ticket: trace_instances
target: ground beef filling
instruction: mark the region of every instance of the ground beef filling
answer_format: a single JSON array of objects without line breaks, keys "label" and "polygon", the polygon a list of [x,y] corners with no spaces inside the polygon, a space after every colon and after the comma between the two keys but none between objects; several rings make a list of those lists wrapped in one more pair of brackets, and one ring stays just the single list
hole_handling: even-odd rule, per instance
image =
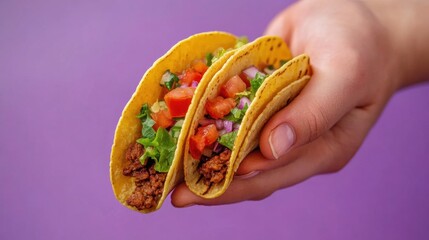
[{"label": "ground beef filling", "polygon": [[222,181],[225,177],[227,171],[229,160],[231,156],[231,150],[227,149],[226,149],[218,155],[214,156],[209,159],[205,161],[203,159],[203,161],[198,170],[198,171],[202,176],[203,183],[208,186],[209,186],[213,183],[218,183]]},{"label": "ground beef filling", "polygon": [[141,165],[139,158],[144,154],[144,149],[142,145],[137,143],[135,143],[129,147],[126,153],[125,160],[125,166],[122,173],[126,176],[134,177],[136,187],[133,193],[128,197],[127,201],[126,201],[128,205],[135,207],[140,210],[156,207],[158,202],[161,197],[163,192],[164,184],[166,177],[167,173],[161,173],[157,172],[154,168],[154,163],[148,160],[145,165]]}]

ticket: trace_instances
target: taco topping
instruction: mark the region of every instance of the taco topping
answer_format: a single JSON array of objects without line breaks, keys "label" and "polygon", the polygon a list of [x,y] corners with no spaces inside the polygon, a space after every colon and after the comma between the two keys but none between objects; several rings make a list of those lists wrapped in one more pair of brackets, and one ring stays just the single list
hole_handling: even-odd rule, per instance
[{"label": "taco topping", "polygon": [[203,180],[206,185],[210,185],[213,181],[213,183],[218,183],[222,181],[226,173],[229,159],[231,155],[231,150],[227,149],[223,150],[219,155],[215,155],[208,160],[203,162],[202,162],[201,166],[198,170],[199,173],[204,176]]},{"label": "taco topping", "polygon": [[163,187],[166,176],[166,173],[160,173],[155,170],[153,165],[149,168],[141,164],[139,158],[144,153],[144,149],[142,145],[135,142],[126,152],[126,161],[125,166],[122,173],[126,176],[134,177],[135,181],[136,189],[127,200],[127,204],[135,207],[139,209],[147,209],[151,208],[155,206],[162,195]]},{"label": "taco topping", "polygon": [[232,151],[234,148],[234,143],[243,118],[252,101],[255,97],[257,91],[262,84],[266,77],[274,71],[273,66],[266,66],[262,71],[252,66],[227,80],[219,89],[219,95],[211,99],[208,99],[205,105],[205,117],[199,120],[199,124],[194,135],[190,137],[190,153],[193,158],[200,161],[197,171],[202,177],[203,184],[209,185],[223,181],[225,177]]},{"label": "taco topping", "polygon": [[207,69],[207,65],[202,61],[196,61],[192,66],[186,69],[180,74],[172,73],[169,69],[165,72],[159,83],[164,87],[162,98],[150,106],[146,103],[141,108],[140,113],[137,117],[140,119],[142,126],[142,137],[129,147],[126,153],[123,175],[133,177],[136,187],[127,200],[127,204],[135,207],[140,210],[154,208],[157,204],[162,195],[167,174],[173,161],[177,143],[184,119],[192,100],[196,87]]},{"label": "taco topping", "polygon": [[[138,210],[149,209],[156,207],[163,194],[164,186],[167,174],[172,164],[174,158],[178,140],[186,114],[192,101],[195,90],[208,68],[227,52],[234,49],[227,49],[219,48],[215,52],[207,54],[205,59],[200,59],[193,61],[187,69],[177,73],[166,70],[159,82],[163,89],[158,101],[149,106],[146,102],[141,108],[140,114],[136,117],[140,119],[142,125],[141,136],[136,142],[130,145],[126,153],[123,171],[123,175],[133,177],[136,188],[126,201],[129,206],[136,207]],[[202,140],[203,145],[197,146],[197,150],[202,152],[205,145],[209,145],[216,142],[219,134],[215,126],[208,126],[207,128],[200,131],[199,140]],[[235,104],[233,99],[229,99],[225,103],[228,109],[221,109],[226,115]],[[246,38],[238,38],[235,48],[239,48],[248,42]]]},{"label": "taco topping", "polygon": [[[133,177],[136,188],[127,200],[127,204],[140,210],[153,208],[157,206],[158,202],[162,196],[166,177],[174,158],[178,140],[186,114],[191,103],[195,90],[208,68],[227,52],[234,49],[226,49],[220,48],[213,53],[208,53],[205,59],[199,59],[192,62],[188,68],[178,73],[174,73],[169,70],[166,70],[159,82],[163,89],[160,99],[150,106],[146,103],[141,107],[140,114],[136,117],[140,119],[142,125],[141,138],[137,139],[136,143],[130,145],[126,153],[123,171],[123,175]],[[213,144],[218,139],[218,133],[215,126],[210,126],[202,130],[199,138],[203,139],[203,148],[198,146],[198,151],[203,151],[205,145]],[[224,104],[230,106],[223,110],[226,115],[235,104],[233,99],[229,99]],[[246,38],[239,38],[235,48],[240,47],[248,42]]]},{"label": "taco topping", "polygon": [[190,104],[191,104],[192,99],[195,89],[195,87],[182,87],[171,90],[170,92],[169,92],[164,96],[165,102],[168,108],[168,110],[171,115],[171,117],[178,118],[183,117],[185,116]]}]

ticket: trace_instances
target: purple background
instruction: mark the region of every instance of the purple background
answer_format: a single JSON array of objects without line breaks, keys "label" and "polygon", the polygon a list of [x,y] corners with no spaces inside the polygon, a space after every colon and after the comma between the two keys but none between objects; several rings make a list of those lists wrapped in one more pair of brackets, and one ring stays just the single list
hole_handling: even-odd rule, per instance
[{"label": "purple background", "polygon": [[159,1],[0,1],[0,239],[149,239],[153,237],[157,239],[266,239],[429,239],[429,187],[429,140],[429,84],[404,90],[395,95],[362,147],[348,166],[341,173],[315,177],[297,186],[277,192],[266,200],[225,206],[175,209],[168,198],[162,210],[150,215],[143,215],[124,208],[114,199],[109,180],[109,156],[114,130],[122,109],[134,90],[143,73],[153,62],[179,40],[195,33],[212,30],[222,30],[254,38],[260,35],[271,18],[290,3],[277,1],[204,1],[198,0],[167,4]]}]

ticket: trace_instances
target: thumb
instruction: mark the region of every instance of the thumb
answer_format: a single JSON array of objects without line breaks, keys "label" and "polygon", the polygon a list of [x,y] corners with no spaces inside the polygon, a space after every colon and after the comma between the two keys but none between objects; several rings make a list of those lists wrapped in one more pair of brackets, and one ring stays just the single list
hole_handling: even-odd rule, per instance
[{"label": "thumb", "polygon": [[292,148],[306,144],[319,137],[332,127],[337,122],[351,109],[356,105],[356,96],[350,88],[344,84],[340,84],[344,81],[332,81],[332,78],[337,79],[341,76],[334,76],[330,73],[325,75],[316,69],[312,78],[297,98],[289,105],[274,115],[267,123],[261,133],[260,140],[259,139],[261,153],[267,158],[272,159],[277,159],[286,154]]}]

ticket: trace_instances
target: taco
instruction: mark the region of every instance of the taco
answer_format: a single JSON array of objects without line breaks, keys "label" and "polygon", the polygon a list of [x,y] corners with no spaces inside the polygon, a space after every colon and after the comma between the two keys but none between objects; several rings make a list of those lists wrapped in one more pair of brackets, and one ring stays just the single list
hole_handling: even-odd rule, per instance
[{"label": "taco", "polygon": [[283,40],[277,37],[265,36],[258,39],[235,52],[233,56],[228,59],[222,69],[217,72],[209,84],[205,93],[200,99],[200,103],[194,114],[189,130],[184,151],[184,167],[185,181],[190,190],[196,194],[205,198],[215,198],[224,193],[232,180],[234,173],[245,156],[257,146],[260,130],[268,119],[277,111],[288,104],[301,90],[309,80],[310,74],[309,56],[303,55],[293,58]]},{"label": "taco", "polygon": [[243,38],[238,38],[230,34],[222,32],[208,32],[195,35],[179,42],[149,68],[142,78],[131,98],[126,105],[119,120],[115,133],[111,154],[110,167],[110,177],[114,193],[119,202],[131,209],[144,213],[151,212],[160,208],[166,197],[176,184],[183,179],[182,151],[187,132],[199,100],[209,82],[235,50],[245,44],[247,40]]}]

